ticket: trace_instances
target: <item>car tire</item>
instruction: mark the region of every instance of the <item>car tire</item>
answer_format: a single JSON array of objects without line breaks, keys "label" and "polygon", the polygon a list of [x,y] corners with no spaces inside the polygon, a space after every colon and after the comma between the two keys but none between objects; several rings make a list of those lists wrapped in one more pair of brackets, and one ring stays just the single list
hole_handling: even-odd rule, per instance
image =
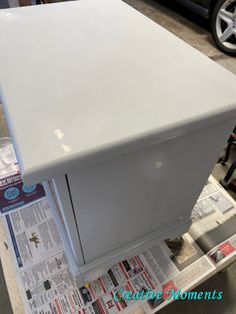
[{"label": "car tire", "polygon": [[236,56],[236,0],[218,0],[212,12],[211,19],[211,27],[213,39],[217,47],[223,52],[227,54],[232,56]]}]

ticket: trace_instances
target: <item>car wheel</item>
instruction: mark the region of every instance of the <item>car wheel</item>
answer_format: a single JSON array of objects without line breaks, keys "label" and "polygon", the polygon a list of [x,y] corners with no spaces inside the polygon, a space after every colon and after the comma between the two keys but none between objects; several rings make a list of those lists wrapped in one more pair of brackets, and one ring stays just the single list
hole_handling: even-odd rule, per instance
[{"label": "car wheel", "polygon": [[212,33],[214,41],[217,47],[223,52],[232,56],[236,56],[236,0],[218,0],[214,8],[212,13],[211,20]]}]

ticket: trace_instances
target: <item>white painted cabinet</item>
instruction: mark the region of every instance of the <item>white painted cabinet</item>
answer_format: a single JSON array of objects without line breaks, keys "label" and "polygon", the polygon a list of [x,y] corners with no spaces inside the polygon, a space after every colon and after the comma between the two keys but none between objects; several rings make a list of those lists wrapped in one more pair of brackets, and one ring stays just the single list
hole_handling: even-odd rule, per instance
[{"label": "white painted cabinet", "polygon": [[24,182],[29,185],[44,181],[47,190],[56,200],[55,214],[59,214],[73,259],[78,267],[78,272],[90,274],[92,270],[102,268],[148,247],[154,240],[174,237],[187,231],[190,221],[190,213],[205,182],[228,136],[235,124],[236,110],[236,79],[233,75],[121,1],[117,0],[80,0],[80,1],[0,11],[0,83],[3,102],[21,169]]}]

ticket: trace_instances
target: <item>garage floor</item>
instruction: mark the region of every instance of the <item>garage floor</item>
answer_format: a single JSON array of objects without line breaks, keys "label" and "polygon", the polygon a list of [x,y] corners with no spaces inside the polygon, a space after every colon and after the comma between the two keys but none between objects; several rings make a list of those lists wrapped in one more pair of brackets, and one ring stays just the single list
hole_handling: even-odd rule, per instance
[{"label": "garage floor", "polygon": [[[147,0],[125,0],[129,4],[185,41],[231,71],[236,74],[236,58],[232,58],[225,55],[214,47],[209,30],[209,23],[188,10],[182,7],[173,0],[161,0],[157,1]],[[224,297],[223,301],[204,302],[204,301],[193,302],[184,301],[180,302],[176,302],[159,312],[161,314],[190,314],[206,314],[210,313],[219,314],[236,314],[236,263],[228,268],[226,272],[218,274],[199,287],[198,290],[207,291],[216,289],[224,291]],[[0,314],[11,314],[9,301],[0,265]],[[219,164],[214,170],[214,175],[222,178],[225,171]],[[0,127],[0,137],[4,136],[5,129]],[[3,2],[0,0],[0,7],[4,7]]]},{"label": "garage floor", "polygon": [[129,4],[145,15],[191,45],[209,57],[222,65],[231,71],[236,74],[236,58],[230,57],[222,53],[216,48],[214,46],[209,29],[209,22],[177,3],[176,0],[125,0],[125,2]]}]

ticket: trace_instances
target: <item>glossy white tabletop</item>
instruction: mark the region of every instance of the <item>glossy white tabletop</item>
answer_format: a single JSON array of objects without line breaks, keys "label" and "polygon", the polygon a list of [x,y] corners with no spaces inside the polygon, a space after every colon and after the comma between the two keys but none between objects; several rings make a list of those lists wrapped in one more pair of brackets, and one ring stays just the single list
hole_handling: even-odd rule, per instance
[{"label": "glossy white tabletop", "polygon": [[175,127],[181,132],[185,132],[184,125],[189,122],[223,113],[222,119],[233,112],[236,102],[236,80],[234,76],[161,27],[119,0],[81,0],[79,1],[5,10],[0,11],[0,83],[4,104],[24,178],[27,184],[53,177],[59,173],[65,173],[77,163],[93,162],[98,158],[122,151],[123,143],[129,149],[136,142],[151,134],[163,136],[175,136],[167,131]]}]

